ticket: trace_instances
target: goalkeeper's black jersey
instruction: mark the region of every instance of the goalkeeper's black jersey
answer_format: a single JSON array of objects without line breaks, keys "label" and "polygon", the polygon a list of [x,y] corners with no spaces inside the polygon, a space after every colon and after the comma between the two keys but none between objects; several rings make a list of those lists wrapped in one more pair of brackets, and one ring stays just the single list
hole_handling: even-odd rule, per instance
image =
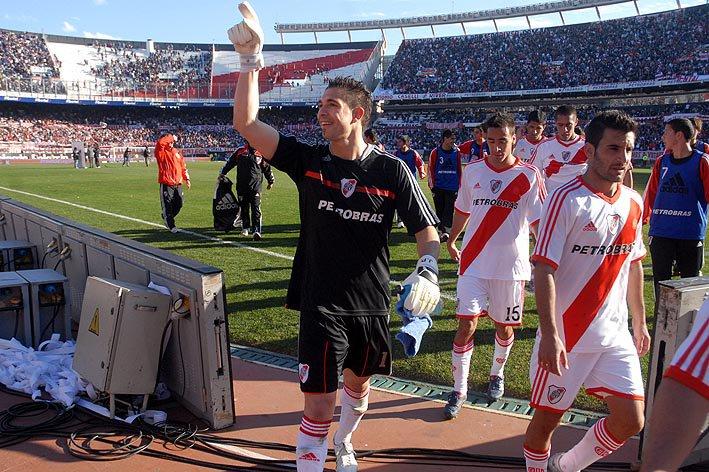
[{"label": "goalkeeper's black jersey", "polygon": [[388,239],[395,210],[410,232],[415,233],[438,222],[416,181],[404,162],[370,145],[359,159],[350,161],[331,155],[327,145],[314,146],[297,141],[294,137],[281,135],[277,150],[271,161],[272,165],[288,174],[298,187],[301,229],[288,291],[287,307],[298,310],[315,310],[338,315],[386,315],[389,311],[389,258]]}]

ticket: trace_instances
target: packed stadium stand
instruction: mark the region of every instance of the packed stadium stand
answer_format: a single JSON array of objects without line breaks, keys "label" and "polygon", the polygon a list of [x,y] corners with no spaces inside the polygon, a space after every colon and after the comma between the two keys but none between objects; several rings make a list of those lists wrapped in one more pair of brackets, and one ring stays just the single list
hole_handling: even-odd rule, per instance
[{"label": "packed stadium stand", "polygon": [[[2,89],[11,92],[29,92],[50,95],[64,94],[71,99],[125,99],[178,100],[213,99],[232,100],[238,70],[238,59],[231,45],[175,44],[152,42],[101,40],[0,30],[2,42],[0,46],[0,62],[2,66]],[[371,84],[381,58],[381,42],[368,42],[280,46],[267,45],[264,52],[268,67],[261,75],[261,102],[288,102],[315,103],[327,84],[328,77],[348,75]]]},{"label": "packed stadium stand", "polygon": [[709,73],[709,48],[705,41],[709,33],[709,6],[703,5],[668,12],[614,20],[540,29],[463,36],[405,40],[401,45],[379,88],[379,95],[438,93],[469,93],[549,89],[667,79],[690,80]]},{"label": "packed stadium stand", "polygon": [[[459,143],[471,138],[471,130],[493,111],[501,109],[515,114],[521,126],[528,111],[539,106],[549,112],[563,100],[577,105],[582,125],[599,109],[624,108],[641,123],[636,152],[660,152],[663,123],[672,116],[709,116],[705,93],[709,75],[709,46],[705,41],[709,27],[709,4],[650,15],[543,29],[403,41],[375,92],[377,111],[372,124],[387,148],[392,151],[396,135],[410,134],[413,146],[425,154],[437,145],[442,128],[455,128]],[[167,131],[178,133],[180,146],[205,154],[213,150],[228,150],[240,145],[240,137],[231,129],[231,104],[238,72],[238,59],[231,45],[164,43],[145,41],[101,40],[0,30],[0,158],[65,156],[75,140],[106,148],[151,145],[160,133]],[[332,76],[347,75],[362,80],[372,89],[383,60],[384,41],[317,44],[266,45],[264,51],[266,67],[260,74],[261,118],[281,129],[312,142],[322,140],[313,108]],[[595,85],[606,87],[606,96],[592,98],[583,91]],[[646,91],[629,93],[622,85],[633,82]],[[555,134],[551,112],[546,134]],[[482,93],[488,94],[484,102],[467,98]],[[551,96],[534,90],[556,90]],[[419,98],[420,106],[405,102]]]}]

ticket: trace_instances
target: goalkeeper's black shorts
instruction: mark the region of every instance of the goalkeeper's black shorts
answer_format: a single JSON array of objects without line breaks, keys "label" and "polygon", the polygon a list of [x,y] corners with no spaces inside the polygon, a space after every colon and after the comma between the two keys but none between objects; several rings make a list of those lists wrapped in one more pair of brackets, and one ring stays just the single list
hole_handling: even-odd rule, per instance
[{"label": "goalkeeper's black shorts", "polygon": [[300,386],[302,391],[308,393],[328,393],[337,391],[339,376],[344,369],[350,369],[357,377],[368,377],[376,374],[391,375],[391,355],[392,349],[387,315],[379,316],[343,316],[328,314],[317,311],[305,311],[300,314],[299,344],[298,349]]}]

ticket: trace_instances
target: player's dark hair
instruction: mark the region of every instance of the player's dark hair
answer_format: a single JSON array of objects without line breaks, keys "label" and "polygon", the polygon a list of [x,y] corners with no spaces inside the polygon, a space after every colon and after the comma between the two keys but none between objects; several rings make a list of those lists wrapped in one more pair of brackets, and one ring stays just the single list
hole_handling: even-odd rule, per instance
[{"label": "player's dark hair", "polygon": [[455,132],[451,129],[444,129],[441,134],[441,141],[442,143],[443,139],[456,136]]},{"label": "player's dark hair", "polygon": [[395,139],[397,139],[403,142],[404,144],[409,145],[410,145],[411,141],[411,139],[409,135],[403,134],[401,135],[400,135]]},{"label": "player's dark hair", "polygon": [[472,130],[474,134],[477,131],[484,132],[484,128],[481,126],[474,126]]},{"label": "player's dark hair", "polygon": [[541,110],[533,110],[528,114],[527,119],[527,123],[533,122],[537,122],[543,124],[543,126],[546,122],[547,117],[545,112]]},{"label": "player's dark hair", "polygon": [[376,132],[371,128],[367,128],[364,132],[364,136],[371,140],[373,143],[378,144],[379,142],[379,138]]},{"label": "player's dark hair", "polygon": [[362,107],[364,111],[362,122],[363,129],[368,125],[371,117],[372,101],[371,92],[365,87],[363,83],[350,77],[345,77],[339,76],[329,80],[327,89],[336,88],[343,89],[346,93],[346,102],[351,109],[358,107]]},{"label": "player's dark hair", "polygon": [[626,133],[632,132],[637,136],[638,123],[623,111],[617,110],[608,110],[597,114],[588,124],[585,129],[586,141],[596,147],[598,146],[606,129],[611,129]]},{"label": "player's dark hair", "polygon": [[555,119],[559,117],[560,116],[578,116],[577,111],[575,107],[571,105],[562,105],[557,108],[554,113]]},{"label": "player's dark hair", "polygon": [[496,112],[488,117],[483,124],[483,129],[488,130],[491,128],[506,128],[510,130],[511,134],[515,134],[515,120],[513,116],[507,113],[503,112]]},{"label": "player's dark hair", "polygon": [[685,118],[675,118],[665,123],[670,126],[674,132],[681,132],[687,141],[693,140],[695,127],[690,120]]}]

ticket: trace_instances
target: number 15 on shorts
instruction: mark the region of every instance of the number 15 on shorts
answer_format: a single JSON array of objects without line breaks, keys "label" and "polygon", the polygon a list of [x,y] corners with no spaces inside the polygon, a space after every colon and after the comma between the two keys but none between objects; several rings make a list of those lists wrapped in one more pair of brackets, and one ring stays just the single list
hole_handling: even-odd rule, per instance
[{"label": "number 15 on shorts", "polygon": [[506,307],[506,313],[505,322],[511,323],[515,323],[520,321],[521,317],[521,305],[515,305],[511,307],[509,306]]}]

